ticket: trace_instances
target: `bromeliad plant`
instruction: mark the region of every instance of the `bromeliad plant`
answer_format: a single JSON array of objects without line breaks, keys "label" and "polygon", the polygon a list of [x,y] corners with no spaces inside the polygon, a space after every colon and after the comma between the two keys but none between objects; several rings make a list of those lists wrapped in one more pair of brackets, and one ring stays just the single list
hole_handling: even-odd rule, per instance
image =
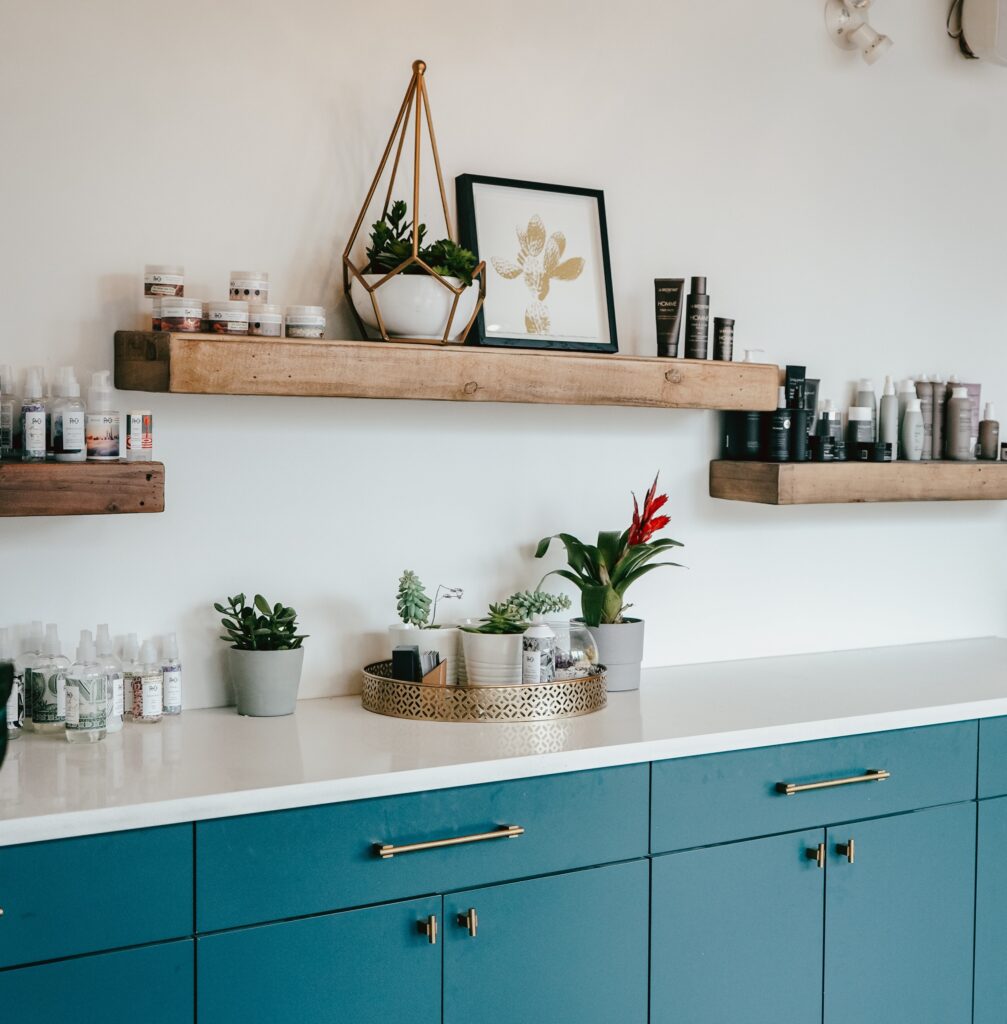
[{"label": "bromeliad plant", "polygon": [[653,562],[654,558],[672,548],[684,546],[679,542],[668,538],[652,539],[654,535],[669,524],[670,517],[656,514],[667,503],[667,495],[656,496],[657,476],[653,483],[647,492],[641,510],[633,494],[634,511],[631,526],[623,531],[603,531],[598,534],[597,545],[586,544],[570,534],[563,533],[541,539],[535,553],[536,558],[544,557],[553,539],[559,539],[565,546],[569,568],[554,570],[546,575],[558,575],[575,584],[580,589],[583,618],[589,627],[624,622],[623,613],[631,606],[625,602],[625,593],[631,585],[647,573],[664,566],[681,567],[677,562]]},{"label": "bromeliad plant", "polygon": [[247,605],[245,595],[240,594],[229,598],[227,607],[219,603],[214,603],[215,610],[223,616],[221,621],[226,634],[219,637],[238,650],[257,651],[280,651],[300,648],[307,635],[298,634],[297,612],[293,609],[278,603],[271,607],[262,595],[255,595],[252,606]]},{"label": "bromeliad plant", "polygon": [[[381,219],[372,225],[369,246],[366,251],[368,263],[366,272],[383,275],[392,272],[412,256],[414,222],[406,220],[408,204],[398,199]],[[418,225],[419,242],[418,257],[439,276],[456,278],[465,286],[471,285],[478,262],[473,253],[449,239],[440,239],[424,247],[426,226],[422,224]],[[406,274],[426,274],[424,268],[414,263],[402,270]]]},{"label": "bromeliad plant", "polygon": [[519,608],[506,602],[495,604],[490,604],[487,615],[481,622],[479,626],[462,626],[464,632],[494,635],[510,635],[524,633],[529,624]]}]

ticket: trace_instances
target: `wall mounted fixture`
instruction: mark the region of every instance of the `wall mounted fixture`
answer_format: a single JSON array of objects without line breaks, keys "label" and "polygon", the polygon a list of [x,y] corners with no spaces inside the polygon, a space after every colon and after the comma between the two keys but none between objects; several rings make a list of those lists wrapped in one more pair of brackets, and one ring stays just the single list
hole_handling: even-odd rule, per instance
[{"label": "wall mounted fixture", "polygon": [[866,63],[873,64],[892,46],[892,40],[873,29],[868,22],[868,11],[873,0],[826,0],[825,17],[828,31],[836,44],[845,49],[859,49]]}]

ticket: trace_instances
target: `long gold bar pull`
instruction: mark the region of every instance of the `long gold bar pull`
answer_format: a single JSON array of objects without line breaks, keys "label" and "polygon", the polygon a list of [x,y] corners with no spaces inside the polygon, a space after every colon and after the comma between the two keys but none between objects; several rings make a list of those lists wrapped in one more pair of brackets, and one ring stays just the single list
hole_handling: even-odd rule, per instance
[{"label": "long gold bar pull", "polygon": [[516,838],[524,834],[524,828],[516,825],[507,825],[490,832],[481,833],[410,844],[397,845],[376,843],[373,848],[376,855],[383,859],[390,859],[399,855],[427,850],[505,838]]},{"label": "long gold bar pull", "polygon": [[788,796],[803,792],[818,790],[862,783],[882,781],[891,778],[891,773],[886,770],[879,770],[869,769],[860,775],[798,784],[783,782],[777,783],[775,787],[777,792]]},{"label": "long gold bar pull", "polygon": [[855,859],[855,839],[851,837],[846,844],[837,844],[836,851],[840,856],[845,856],[849,864],[853,864]]},{"label": "long gold bar pull", "polygon": [[436,915],[430,915],[424,920],[417,922],[418,930],[427,937],[430,945],[436,945],[438,933],[438,923]]},{"label": "long gold bar pull", "polygon": [[826,861],[826,843],[820,843],[814,848],[807,848],[805,851],[806,858],[810,860],[815,860],[816,864],[819,869],[824,869]]},{"label": "long gold bar pull", "polygon": [[478,914],[476,908],[469,908],[467,912],[458,914],[457,921],[459,925],[466,928],[470,936],[474,938],[477,937],[478,925]]}]

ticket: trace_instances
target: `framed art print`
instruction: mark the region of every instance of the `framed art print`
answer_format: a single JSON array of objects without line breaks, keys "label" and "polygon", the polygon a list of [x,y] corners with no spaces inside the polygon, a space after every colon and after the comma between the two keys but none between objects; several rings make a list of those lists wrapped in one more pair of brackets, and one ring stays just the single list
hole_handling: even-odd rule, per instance
[{"label": "framed art print", "polygon": [[487,263],[486,299],[469,344],[616,353],[617,340],[603,192],[596,190],[465,174],[456,179],[460,243]]}]

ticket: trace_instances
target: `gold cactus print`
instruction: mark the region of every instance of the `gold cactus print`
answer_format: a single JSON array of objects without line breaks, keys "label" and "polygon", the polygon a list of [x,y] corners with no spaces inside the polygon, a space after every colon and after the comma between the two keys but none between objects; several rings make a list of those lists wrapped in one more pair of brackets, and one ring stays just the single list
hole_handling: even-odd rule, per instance
[{"label": "gold cactus print", "polygon": [[549,310],[545,303],[552,281],[571,281],[581,276],[586,262],[580,256],[563,260],[566,243],[564,233],[557,231],[547,237],[545,225],[538,214],[532,216],[525,229],[517,228],[519,247],[516,261],[495,257],[490,260],[494,268],[504,279],[515,279],[521,276],[532,297],[524,315],[527,333],[542,335],[549,334],[551,328]]}]

